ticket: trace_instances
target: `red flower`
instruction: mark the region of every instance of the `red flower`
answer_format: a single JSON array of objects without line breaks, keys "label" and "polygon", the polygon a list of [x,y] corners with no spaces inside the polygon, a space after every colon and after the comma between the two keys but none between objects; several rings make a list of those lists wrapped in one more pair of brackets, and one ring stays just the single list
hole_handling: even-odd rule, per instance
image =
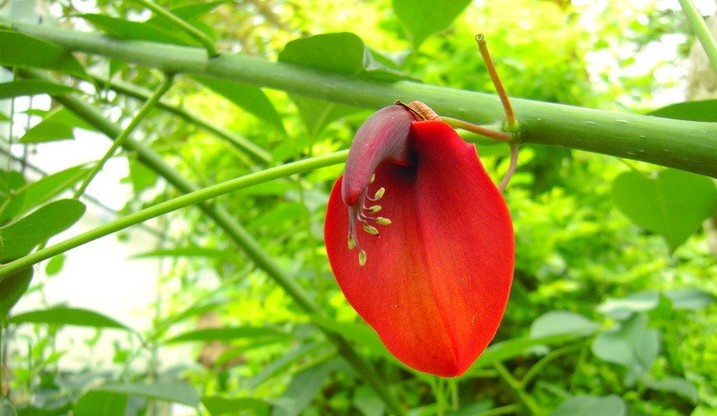
[{"label": "red flower", "polygon": [[330,263],[339,285],[350,304],[374,328],[389,351],[407,365],[421,371],[445,377],[458,376],[465,372],[487,346],[496,333],[508,299],[514,267],[514,236],[508,209],[502,196],[480,163],[474,146],[465,142],[450,126],[439,120],[418,120],[421,116],[401,104],[380,109],[361,126],[350,149],[344,176],[338,179],[329,198],[325,226],[325,240]]}]

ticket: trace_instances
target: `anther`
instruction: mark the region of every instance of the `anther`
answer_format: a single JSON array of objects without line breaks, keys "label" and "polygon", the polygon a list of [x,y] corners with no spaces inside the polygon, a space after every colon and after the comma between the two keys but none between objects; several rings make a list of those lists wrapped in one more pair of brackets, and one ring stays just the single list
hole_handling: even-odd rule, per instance
[{"label": "anther", "polygon": [[384,217],[377,217],[375,221],[376,221],[377,224],[382,225],[389,225],[393,222],[389,219]]},{"label": "anther", "polygon": [[368,181],[372,184],[375,180],[375,176],[377,175],[373,174],[372,174],[370,178],[370,181]]},{"label": "anther", "polygon": [[355,239],[353,235],[349,233],[348,238],[348,249],[351,250],[355,248],[357,244]]},{"label": "anther", "polygon": [[374,205],[367,208],[366,207],[366,211],[372,214],[378,213],[382,208],[380,205]]},{"label": "anther", "polygon": [[382,187],[378,189],[375,194],[373,200],[379,200],[384,196],[385,192],[385,189],[386,188]]},{"label": "anther", "polygon": [[378,229],[368,224],[364,224],[363,227],[364,231],[372,235],[378,235],[379,233]]},{"label": "anther", "polygon": [[366,252],[363,250],[361,250],[358,254],[358,258],[359,264],[360,266],[364,266],[366,263],[367,259]]}]

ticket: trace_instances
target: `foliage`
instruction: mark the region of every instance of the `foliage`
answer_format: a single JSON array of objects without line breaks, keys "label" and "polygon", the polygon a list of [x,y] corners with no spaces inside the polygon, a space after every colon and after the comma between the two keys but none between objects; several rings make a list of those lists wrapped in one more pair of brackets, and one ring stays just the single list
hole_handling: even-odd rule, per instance
[{"label": "foliage", "polygon": [[[717,210],[717,188],[712,178],[598,154],[536,144],[521,147],[517,172],[505,194],[516,230],[516,269],[509,307],[495,341],[462,378],[446,380],[415,372],[392,358],[375,334],[347,304],[330,273],[321,233],[329,190],[341,172],[342,152],[368,113],[365,102],[331,100],[329,81],[311,97],[203,75],[163,74],[149,65],[108,58],[110,51],[76,54],[51,41],[12,29],[12,20],[0,22],[0,60],[8,80],[0,85],[2,134],[9,144],[7,168],[0,178],[0,303],[3,357],[1,414],[147,415],[174,414],[404,414],[616,414],[705,415],[717,411],[716,251],[709,249],[710,228],[700,224]],[[486,35],[509,94],[538,101],[637,112],[654,109],[658,92],[677,81],[654,79],[653,69],[670,72],[679,64],[665,60],[644,66],[639,54],[670,36],[688,37],[681,13],[654,1],[642,7],[610,0],[593,7],[565,1],[468,2],[378,1],[156,2],[173,14],[157,16],[145,1],[51,2],[42,21],[100,32],[133,46],[135,41],[162,43],[169,55],[177,44],[201,49],[208,38],[225,56],[233,52],[311,69],[320,82],[339,75],[390,88],[400,79],[470,91],[492,92],[490,81],[472,42],[477,27]],[[135,253],[135,258],[155,259],[163,267],[156,277],[159,296],[147,309],[152,324],[144,331],[124,323],[130,319],[68,305],[36,305],[32,310],[14,311],[15,304],[63,279],[63,263],[74,255],[71,248],[113,232],[131,247],[140,247],[137,235],[119,230],[162,214],[151,226],[160,237],[153,249]],[[71,195],[92,181],[92,163],[66,155],[68,167],[47,173],[32,172],[33,152],[100,134],[120,141],[114,160],[125,161],[129,173],[108,192],[131,188],[115,221],[98,225],[74,240],[60,233],[91,215],[93,187],[80,200]],[[671,105],[653,112],[657,116],[714,123],[715,100]],[[506,147],[479,138],[478,153],[495,181],[509,166]],[[11,1],[0,12],[14,20],[34,20],[31,10]],[[112,346],[111,356],[93,356],[92,349],[106,341]],[[13,273],[3,272],[3,267],[42,255]],[[182,358],[169,367],[164,356],[171,351]],[[77,365],[68,358],[78,351],[86,358]],[[179,18],[201,33],[183,30]],[[166,94],[157,93],[161,84],[172,86]]]}]

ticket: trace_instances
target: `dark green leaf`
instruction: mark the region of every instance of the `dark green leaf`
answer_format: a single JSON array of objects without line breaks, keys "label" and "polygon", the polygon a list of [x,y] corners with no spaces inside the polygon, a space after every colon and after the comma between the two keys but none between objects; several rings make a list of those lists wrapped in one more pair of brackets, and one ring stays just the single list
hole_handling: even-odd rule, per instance
[{"label": "dark green leaf", "polygon": [[172,30],[173,28],[164,28],[145,22],[138,22],[126,20],[98,14],[83,14],[78,16],[87,21],[96,28],[116,38],[130,40],[143,40],[155,42],[185,45],[190,44],[198,44],[194,41],[191,41],[183,35],[178,35],[181,31]]},{"label": "dark green leaf", "polygon": [[674,393],[685,398],[694,404],[697,404],[699,399],[698,391],[696,387],[685,379],[677,377],[669,377],[661,379],[655,379],[648,375],[642,379],[642,382],[651,389],[665,392]]},{"label": "dark green leaf", "polygon": [[599,324],[579,314],[566,311],[550,311],[536,319],[532,324],[530,330],[530,337],[537,338],[560,334],[568,334],[578,336],[588,336],[593,334],[600,328]]},{"label": "dark green leaf", "polygon": [[208,341],[215,340],[228,341],[241,338],[276,337],[288,337],[288,335],[276,330],[264,327],[227,327],[225,328],[212,328],[195,330],[184,333],[169,339],[165,343]]},{"label": "dark green leaf", "polygon": [[56,95],[60,95],[69,93],[80,92],[80,91],[74,88],[60,84],[38,80],[19,80],[5,83],[0,83],[0,99],[4,99],[22,96],[29,96],[41,94]]},{"label": "dark green leaf", "polygon": [[4,280],[0,281],[0,323],[4,322],[12,308],[27,290],[32,279],[33,273],[33,268],[26,268],[7,276]]},{"label": "dark green leaf", "polygon": [[582,395],[568,398],[556,408],[549,416],[623,416],[627,414],[627,409],[622,399],[615,395],[603,396],[601,397],[597,396]]},{"label": "dark green leaf", "polygon": [[110,328],[127,330],[128,328],[122,324],[102,314],[89,310],[76,308],[62,307],[54,307],[48,309],[31,311],[16,315],[11,318],[9,322],[16,325],[24,323],[43,324],[62,326],[68,325],[101,328]]},{"label": "dark green leaf", "polygon": [[452,23],[470,3],[470,0],[445,0],[441,1],[431,0],[393,0],[393,9],[399,19],[409,31],[415,48],[417,49],[427,37],[444,29]]},{"label": "dark green leaf", "polygon": [[310,404],[312,399],[322,387],[329,374],[335,369],[336,361],[330,360],[313,366],[299,373],[293,377],[282,397],[277,401],[277,405],[272,412],[272,416],[298,416]]},{"label": "dark green leaf", "polygon": [[240,412],[253,411],[253,414],[258,414],[262,411],[266,410],[270,405],[269,403],[263,400],[254,398],[227,398],[216,396],[211,396],[209,397],[204,397],[200,400],[209,412],[211,416],[234,415],[240,414]]},{"label": "dark green leaf", "polygon": [[82,395],[77,401],[73,410],[73,416],[125,416],[125,412],[128,399],[127,395],[114,393],[110,392],[96,391],[91,390]]},{"label": "dark green leaf", "polygon": [[717,209],[717,187],[711,179],[700,175],[679,170],[667,169],[659,172],[657,177],[649,178],[632,171],[624,173],[617,177],[613,184],[613,195],[616,206],[638,226],[664,236],[673,250],[686,241],[689,236],[698,228],[703,220],[714,214]]},{"label": "dark green leaf", "polygon": [[705,100],[701,101],[693,101],[678,103],[666,106],[657,110],[653,111],[650,115],[667,118],[695,121],[712,122],[717,122],[717,100]]},{"label": "dark green leaf", "polygon": [[13,217],[19,216],[59,195],[62,192],[69,189],[83,177],[89,170],[81,166],[75,166],[42,178],[36,182],[26,185],[16,192],[15,197],[8,204],[5,210],[0,215],[0,221],[8,220]]},{"label": "dark green leaf", "polygon": [[81,218],[85,211],[85,205],[79,201],[72,199],[62,199],[45,205],[23,218],[0,228],[0,262],[6,262],[23,256],[31,251],[33,247],[60,232],[68,228]]},{"label": "dark green leaf", "polygon": [[0,30],[0,64],[8,66],[14,66],[26,68],[39,68],[56,70],[73,74],[80,76],[85,76],[84,70],[77,60],[67,51],[61,47],[49,42],[23,34],[11,31]]},{"label": "dark green leaf", "polygon": [[226,98],[239,107],[259,118],[265,121],[282,133],[286,134],[281,118],[273,105],[266,95],[260,88],[237,82],[232,81],[200,76],[194,76],[195,79],[216,93]]}]

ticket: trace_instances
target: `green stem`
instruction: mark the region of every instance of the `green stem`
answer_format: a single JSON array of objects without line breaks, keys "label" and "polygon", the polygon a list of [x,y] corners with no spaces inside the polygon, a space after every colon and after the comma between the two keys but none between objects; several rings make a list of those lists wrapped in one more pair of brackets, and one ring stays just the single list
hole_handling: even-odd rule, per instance
[{"label": "green stem", "polygon": [[527,409],[534,415],[542,415],[543,411],[528,393],[524,389],[523,384],[513,377],[513,376],[503,364],[498,362],[494,364],[494,367],[500,376],[516,394]]},{"label": "green stem", "polygon": [[[209,61],[202,49],[173,45],[136,41],[118,40],[95,33],[81,32],[41,25],[1,20],[21,32],[62,45],[69,50],[101,55],[167,71],[204,75],[278,89],[286,92],[348,105],[371,108],[383,107],[399,99],[405,102],[422,101],[432,107],[437,113],[477,124],[490,124],[499,119],[503,112],[500,102],[492,95],[404,81],[389,83],[352,76],[320,72],[298,66],[247,56],[224,54]],[[513,108],[520,117],[520,139],[522,143],[538,143],[589,151],[648,162],[717,177],[717,123],[694,122],[590,109],[522,99],[512,99]]]},{"label": "green stem", "polygon": [[708,58],[709,59],[714,70],[717,74],[717,41],[712,35],[705,21],[694,4],[692,0],[679,0],[682,9],[685,14],[692,29],[699,41],[702,45]]},{"label": "green stem", "polygon": [[171,88],[173,81],[173,75],[167,74],[164,78],[161,85],[145,103],[133,118],[127,127],[119,134],[110,147],[99,161],[95,165],[84,180],[81,185],[76,191],[72,197],[76,199],[83,195],[86,189],[94,178],[99,172],[107,161],[112,157],[117,149],[122,146],[139,124],[149,113],[156,105],[164,94]]},{"label": "green stem", "polygon": [[189,206],[199,204],[222,195],[247,187],[296,174],[315,170],[319,168],[339,164],[345,161],[348,151],[340,151],[333,153],[315,157],[267,169],[194,191],[149,207],[125,216],[53,245],[37,251],[16,260],[0,266],[0,282],[16,271],[29,267],[53,256],[134,225]]},{"label": "green stem", "polygon": [[150,9],[156,14],[168,20],[185,32],[196,39],[199,43],[203,45],[206,50],[208,57],[213,58],[219,55],[219,53],[214,43],[207,35],[176,15],[149,0],[136,0],[141,4]]}]

